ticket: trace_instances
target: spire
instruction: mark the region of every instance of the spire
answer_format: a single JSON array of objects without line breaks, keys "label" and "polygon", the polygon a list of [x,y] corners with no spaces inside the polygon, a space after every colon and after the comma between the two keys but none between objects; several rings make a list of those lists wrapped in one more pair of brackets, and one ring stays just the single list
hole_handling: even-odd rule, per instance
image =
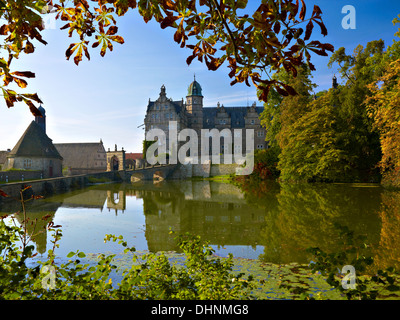
[{"label": "spire", "polygon": [[332,80],[332,87],[335,89],[337,89],[338,85],[336,76],[334,75],[333,79]]},{"label": "spire", "polygon": [[164,83],[161,88],[161,90],[160,95],[165,96],[166,95],[166,91]]},{"label": "spire", "polygon": [[35,121],[42,129],[46,134],[46,118],[45,109],[44,109],[41,104],[38,109],[40,112],[42,116],[35,116]]}]

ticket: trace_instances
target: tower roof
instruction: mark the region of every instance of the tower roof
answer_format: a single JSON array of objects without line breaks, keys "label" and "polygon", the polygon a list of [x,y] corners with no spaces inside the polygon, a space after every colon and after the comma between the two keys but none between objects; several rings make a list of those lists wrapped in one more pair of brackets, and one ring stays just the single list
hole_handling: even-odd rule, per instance
[{"label": "tower roof", "polygon": [[8,157],[19,157],[23,156],[30,157],[55,158],[62,159],[62,158],[50,139],[39,125],[34,121],[32,121],[13,149],[8,155]]},{"label": "tower roof", "polygon": [[199,83],[195,80],[189,85],[188,92],[188,96],[202,96],[202,89]]},{"label": "tower roof", "polygon": [[43,117],[44,115],[45,117],[45,110],[42,106],[41,104],[38,109],[41,113]]}]

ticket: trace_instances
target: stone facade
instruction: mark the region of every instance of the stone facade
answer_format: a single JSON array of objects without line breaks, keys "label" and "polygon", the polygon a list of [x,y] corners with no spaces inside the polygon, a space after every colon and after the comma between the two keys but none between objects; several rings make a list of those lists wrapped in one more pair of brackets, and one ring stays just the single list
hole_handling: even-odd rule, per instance
[{"label": "stone facade", "polygon": [[73,175],[86,174],[107,171],[107,161],[106,152],[102,141],[100,138],[100,142],[82,143],[66,143],[54,144],[59,153],[63,158],[64,175]]},{"label": "stone facade", "polygon": [[8,160],[8,168],[12,168],[38,171],[43,172],[43,178],[49,178],[62,176],[62,160],[58,158],[41,158],[29,156],[23,156],[19,157],[10,157]]},{"label": "stone facade", "polygon": [[117,145],[115,145],[115,150],[113,151],[108,150],[106,154],[107,162],[107,171],[118,171],[125,170],[126,165],[125,162],[125,151],[122,147],[122,150],[117,150]]},{"label": "stone facade", "polygon": [[[144,122],[146,134],[150,129],[161,129],[166,134],[166,140],[167,152],[174,151],[169,149],[169,132],[170,128],[176,129],[178,133],[183,129],[188,128],[196,130],[199,141],[199,148],[204,148],[198,150],[196,155],[200,155],[201,151],[206,151],[207,146],[200,146],[201,136],[203,129],[208,129],[206,132],[216,129],[220,132],[225,128],[230,132],[232,140],[232,146],[228,145],[224,145],[224,139],[220,137],[220,146],[217,154],[222,154],[226,153],[230,154],[237,153],[246,154],[249,148],[246,145],[246,129],[253,129],[252,135],[254,143],[254,149],[266,149],[268,146],[265,140],[265,129],[261,126],[259,116],[264,107],[257,107],[254,102],[253,106],[243,107],[225,107],[219,103],[214,107],[203,108],[203,101],[202,88],[195,79],[189,86],[185,103],[184,100],[175,101],[167,97],[165,86],[162,86],[158,99],[154,101],[149,100],[148,106]],[[234,146],[234,139],[241,134],[242,139],[241,150]],[[212,155],[212,140],[210,137],[208,154]],[[170,121],[176,121],[176,128],[170,126]],[[231,150],[234,148],[238,150]]]},{"label": "stone facade", "polygon": [[43,107],[39,107],[39,110],[43,116],[42,117],[36,116],[34,121],[32,121],[15,146],[7,155],[7,161],[4,169],[34,170],[43,172],[43,178],[50,178],[62,176],[62,163],[63,159],[52,142],[52,140],[47,136],[45,123],[46,121],[45,111]]}]

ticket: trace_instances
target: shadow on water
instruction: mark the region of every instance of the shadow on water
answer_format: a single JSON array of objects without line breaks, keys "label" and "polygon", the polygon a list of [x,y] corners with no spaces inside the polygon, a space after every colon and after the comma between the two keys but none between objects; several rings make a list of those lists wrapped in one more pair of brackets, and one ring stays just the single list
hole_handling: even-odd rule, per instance
[{"label": "shadow on water", "polygon": [[[142,236],[144,245],[140,249],[152,251],[179,251],[171,231],[178,233],[188,232],[199,235],[217,249],[217,253],[223,255],[224,250],[246,258],[258,258],[263,261],[282,264],[291,262],[308,263],[310,258],[305,249],[309,247],[319,247],[328,253],[341,249],[335,224],[346,225],[357,234],[366,235],[375,257],[375,264],[380,268],[400,265],[400,192],[387,191],[377,185],[369,184],[280,184],[269,181],[254,184],[248,183],[242,184],[240,188],[231,184],[208,181],[163,181],[158,183],[140,182],[129,184],[111,184],[97,185],[44,199],[34,200],[27,208],[30,218],[38,221],[36,228],[44,228],[46,222],[40,222],[42,217],[46,215],[55,220],[63,216],[63,233],[85,223],[89,226],[73,235],[80,244],[94,243],[89,248],[93,252],[100,252],[104,241],[97,234],[109,233],[122,234],[129,241],[131,237],[134,244]],[[49,239],[45,232],[41,232],[34,240],[39,253],[45,252]],[[0,208],[1,214],[19,211],[16,204],[8,204]],[[241,254],[246,247],[247,253]]]}]

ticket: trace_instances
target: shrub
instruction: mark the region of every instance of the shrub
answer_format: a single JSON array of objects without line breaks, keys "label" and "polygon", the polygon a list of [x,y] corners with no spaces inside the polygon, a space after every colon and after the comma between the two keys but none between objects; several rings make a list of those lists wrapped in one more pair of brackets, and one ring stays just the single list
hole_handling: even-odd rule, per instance
[{"label": "shrub", "polygon": [[[252,280],[250,276],[245,282],[241,279],[244,274],[231,274],[233,264],[231,255],[226,259],[211,257],[214,251],[207,243],[203,243],[200,238],[187,234],[178,236],[178,243],[186,256],[185,264],[181,266],[172,264],[163,253],[159,254],[150,253],[142,256],[134,254],[135,249],[128,246],[121,236],[106,235],[105,241],[118,241],[125,249],[124,253],[133,253],[132,266],[124,271],[123,278],[117,286],[113,286],[110,273],[117,268],[113,263],[114,255],[101,255],[96,265],[82,264],[80,260],[86,256],[83,252],[77,251],[68,253],[69,262],[59,265],[55,265],[55,249],[62,234],[59,226],[54,226],[51,221],[46,227],[53,232],[53,248],[48,251],[48,259],[44,262],[39,262],[34,266],[28,266],[27,261],[34,256],[33,252],[34,246],[28,245],[29,240],[21,227],[6,225],[3,216],[0,220],[0,299],[135,299],[238,299],[249,298],[249,291],[252,287]],[[22,249],[15,243],[23,238]]]}]

